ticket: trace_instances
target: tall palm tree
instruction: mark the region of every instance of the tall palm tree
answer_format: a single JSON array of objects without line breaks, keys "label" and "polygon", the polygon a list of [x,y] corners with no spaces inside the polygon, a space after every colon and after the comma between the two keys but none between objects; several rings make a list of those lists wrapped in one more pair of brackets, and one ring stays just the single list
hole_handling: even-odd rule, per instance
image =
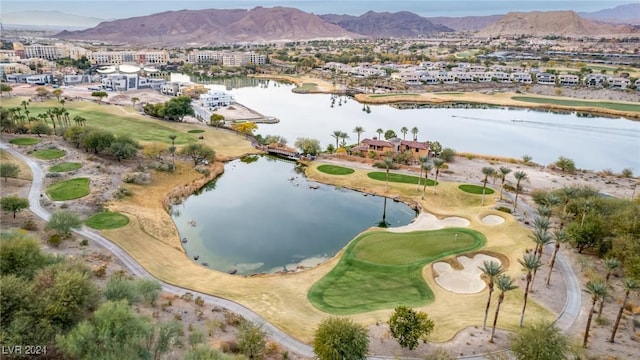
[{"label": "tall palm tree", "polygon": [[433,169],[433,165],[430,163],[426,161],[422,163],[421,168],[422,169],[424,169],[425,177],[425,181],[423,185],[422,199],[424,200],[426,189],[427,184],[428,182],[428,178],[429,172]]},{"label": "tall palm tree", "polygon": [[413,127],[411,130],[411,132],[413,136],[413,140],[416,141],[417,141],[417,135],[419,131],[417,127]]},{"label": "tall palm tree", "polygon": [[515,177],[517,182],[515,192],[516,190],[516,194],[514,202],[514,207],[513,212],[516,212],[517,206],[517,202],[520,190],[521,190],[520,185],[520,183],[528,178],[528,174],[522,171],[517,171],[514,173],[514,177]]},{"label": "tall palm tree", "polygon": [[495,278],[495,283],[496,287],[500,290],[500,294],[498,300],[498,305],[497,303],[491,334],[489,341],[491,343],[493,343],[494,336],[498,318],[500,307],[504,299],[506,291],[507,292],[515,289],[519,287],[514,284],[514,280],[508,275],[503,274]]},{"label": "tall palm tree", "polygon": [[[542,205],[537,208],[537,212],[539,216],[547,220],[547,222],[553,213],[551,208],[547,205]],[[548,230],[548,225],[547,228]]]},{"label": "tall palm tree", "polygon": [[177,135],[175,134],[171,134],[168,136],[172,143],[172,146],[175,146],[175,140],[177,137]]},{"label": "tall palm tree", "polygon": [[406,140],[406,135],[409,131],[410,130],[406,127],[405,126],[401,127],[400,131],[403,135],[403,140]]},{"label": "tall palm tree", "polygon": [[436,189],[438,182],[437,183],[440,170],[443,166],[445,162],[445,161],[439,158],[435,158],[432,160],[433,164],[433,165],[436,170],[435,176],[434,191],[433,193],[436,194]]},{"label": "tall palm tree", "polygon": [[585,291],[591,295],[592,304],[589,313],[587,321],[585,333],[583,343],[583,348],[587,348],[589,332],[593,315],[597,301],[598,301],[604,297],[606,293],[606,285],[601,281],[588,281],[585,286]]},{"label": "tall palm tree", "polygon": [[568,242],[569,238],[564,230],[559,230],[554,232],[553,236],[554,236],[555,247],[549,265],[549,270],[546,281],[546,284],[549,285],[557,254],[560,249],[562,243]]},{"label": "tall palm tree", "polygon": [[345,132],[340,132],[339,136],[342,141],[341,142],[341,146],[346,146],[346,140],[349,139],[349,135]]},{"label": "tall palm tree", "polygon": [[577,193],[577,189],[573,187],[562,187],[560,192],[562,201],[563,203],[563,213],[567,214],[567,208],[568,204],[572,199],[576,197]]},{"label": "tall palm tree", "polygon": [[339,140],[341,137],[342,131],[338,130],[335,131],[334,130],[331,136],[332,137],[334,137],[336,141],[336,145],[335,148],[338,149],[339,145]]},{"label": "tall palm tree", "polygon": [[428,161],[428,156],[419,156],[418,161],[419,159],[420,169],[420,174],[418,178],[417,187],[417,191],[419,191],[420,179],[421,181],[422,176],[422,172],[424,168],[424,163]]},{"label": "tall palm tree", "polygon": [[361,126],[356,126],[353,131],[353,132],[357,134],[357,143],[359,146],[360,142],[360,137],[363,132],[365,132],[365,129]]},{"label": "tall palm tree", "polygon": [[[609,285],[608,282],[610,277],[615,270],[621,266],[621,263],[617,258],[613,257],[608,257],[610,258],[605,258],[603,262],[607,271],[605,278],[605,285],[608,289]],[[600,302],[598,313],[598,317],[602,315],[603,307],[606,297],[605,298],[604,296]]]},{"label": "tall palm tree", "polygon": [[481,206],[484,206],[486,187],[486,185],[489,177],[494,175],[496,170],[491,167],[483,167],[481,170],[484,176],[483,183],[482,201]]},{"label": "tall palm tree", "polygon": [[393,158],[389,157],[386,157],[383,161],[384,166],[385,164],[386,172],[386,191],[388,191],[389,187],[388,185],[389,171],[393,165]]},{"label": "tall palm tree", "polygon": [[504,271],[504,270],[501,264],[495,261],[489,261],[485,260],[482,267],[478,267],[482,272],[483,278],[484,276],[489,291],[487,303],[485,310],[485,314],[483,322],[483,330],[487,329],[486,328],[486,323],[491,302],[492,295],[494,288],[494,282],[497,276],[501,275]]},{"label": "tall palm tree", "polygon": [[[536,248],[534,252],[539,262],[542,256],[544,247],[552,242],[553,238],[551,234],[546,230],[539,229],[535,229],[533,237],[532,237],[536,244]],[[533,282],[537,273],[537,269],[535,269],[533,273],[533,277],[532,281],[531,288],[533,287]]]},{"label": "tall palm tree", "polygon": [[381,128],[378,128],[376,131],[377,134],[378,132],[378,139],[381,139],[382,135],[384,132],[385,131]]},{"label": "tall palm tree", "polygon": [[136,104],[140,99],[138,97],[132,97],[131,99],[132,105],[134,108]]},{"label": "tall palm tree", "polygon": [[625,291],[625,295],[617,316],[609,341],[609,342],[613,343],[615,339],[615,335],[617,331],[626,303],[629,297],[631,292],[634,292],[640,290],[640,282],[637,281],[631,278],[627,278],[623,280],[622,285]]},{"label": "tall palm tree", "polygon": [[522,310],[520,318],[519,326],[522,327],[523,325],[524,316],[527,304],[528,296],[530,287],[533,277],[533,272],[540,268],[541,264],[539,260],[534,253],[527,253],[523,255],[523,259],[518,259],[518,262],[522,265],[522,269],[526,274],[526,284],[524,294],[524,298]]}]

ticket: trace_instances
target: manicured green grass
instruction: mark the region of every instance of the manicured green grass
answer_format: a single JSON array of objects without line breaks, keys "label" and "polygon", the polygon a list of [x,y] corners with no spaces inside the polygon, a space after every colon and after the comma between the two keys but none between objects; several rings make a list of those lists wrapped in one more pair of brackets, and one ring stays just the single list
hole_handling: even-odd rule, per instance
[{"label": "manicured green grass", "polygon": [[333,175],[348,175],[354,173],[354,169],[333,165],[320,165],[317,169],[322,172],[325,173]]},{"label": "manicured green grass", "polygon": [[203,133],[204,131],[205,130],[196,129],[192,129],[194,130],[189,130],[186,132],[191,133]]},{"label": "manicured green grass", "polygon": [[462,95],[465,93],[461,92],[437,92],[433,94],[442,95]]},{"label": "manicured green grass", "polygon": [[75,199],[87,196],[90,192],[90,178],[77,178],[71,180],[56,182],[47,187],[46,192],[51,199],[55,201],[62,201]]},{"label": "manicured green grass", "polygon": [[[410,175],[394,173],[390,172],[388,182],[394,182],[412,184],[417,184],[418,180],[418,177]],[[386,172],[371,172],[366,175],[373,180],[386,181]],[[433,186],[436,184],[434,180],[428,178],[427,182],[427,186]],[[422,176],[420,179],[420,184],[424,186],[424,179]]]},{"label": "manicured green grass", "polygon": [[395,94],[373,94],[368,96],[372,98],[387,97],[408,96],[419,96],[419,94],[411,93],[399,93]]},{"label": "manicured green grass", "polygon": [[[478,185],[465,184],[457,186],[459,189],[465,192],[473,194],[482,194],[483,192],[483,187]],[[488,187],[485,190],[485,194],[493,194],[494,190]]]},{"label": "manicured green grass", "polygon": [[67,172],[79,169],[83,166],[82,163],[72,162],[64,162],[55,165],[49,168],[50,173],[51,172]]},{"label": "manicured green grass", "polygon": [[408,233],[393,233],[381,231],[365,233],[354,240],[346,249],[337,266],[329,273],[313,285],[308,294],[308,298],[315,307],[328,313],[340,315],[353,314],[394,307],[399,305],[422,306],[434,300],[434,294],[422,277],[422,269],[425,265],[447,256],[476,250],[486,243],[485,236],[474,230],[459,228],[448,228],[432,231],[420,231]]},{"label": "manicured green grass", "polygon": [[22,146],[33,145],[38,143],[39,141],[38,139],[34,138],[30,138],[26,137],[28,138],[16,138],[9,141],[12,144]]},{"label": "manicured green grass", "polygon": [[129,223],[129,218],[121,213],[115,212],[102,212],[94,215],[88,218],[85,222],[86,225],[92,228],[101,230],[106,229],[114,229],[122,227]]},{"label": "manicured green grass", "polygon": [[64,150],[56,149],[44,149],[42,150],[38,150],[33,152],[31,155],[37,158],[44,160],[48,160],[60,158],[64,156],[65,156],[66,152]]},{"label": "manicured green grass", "polygon": [[544,98],[521,96],[513,96],[512,99],[518,101],[542,104],[552,104],[565,106],[584,107],[596,107],[609,109],[623,111],[640,112],[640,105],[599,101],[590,101],[572,100],[556,99]]}]

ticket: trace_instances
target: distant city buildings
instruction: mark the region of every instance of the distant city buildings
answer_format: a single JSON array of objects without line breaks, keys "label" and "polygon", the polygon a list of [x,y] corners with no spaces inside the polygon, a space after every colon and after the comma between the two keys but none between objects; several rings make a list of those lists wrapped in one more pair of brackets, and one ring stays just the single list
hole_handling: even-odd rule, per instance
[{"label": "distant city buildings", "polygon": [[224,52],[205,50],[193,50],[187,54],[187,62],[194,64],[204,64],[208,63],[215,64],[219,64],[225,67],[232,67],[245,66],[250,64],[257,65],[262,65],[266,64],[267,58],[265,55],[249,52]]}]

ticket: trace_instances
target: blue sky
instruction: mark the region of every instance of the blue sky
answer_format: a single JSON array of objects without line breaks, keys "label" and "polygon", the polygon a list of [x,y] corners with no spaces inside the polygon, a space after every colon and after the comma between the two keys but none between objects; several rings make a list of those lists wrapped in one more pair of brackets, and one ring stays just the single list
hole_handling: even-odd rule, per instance
[{"label": "blue sky", "polygon": [[267,1],[255,0],[200,1],[186,0],[88,0],[75,1],[61,0],[1,0],[0,13],[30,10],[56,10],[74,15],[89,16],[107,19],[133,17],[171,10],[217,8],[252,8],[256,6],[272,7],[277,6],[295,7],[304,11],[320,14],[334,13],[341,14],[359,15],[369,10],[394,12],[404,10],[413,12],[423,16],[457,16],[503,14],[512,11],[538,11],[560,10],[595,11],[627,3],[632,3],[637,0],[620,1],[616,0],[494,0],[490,1],[482,0],[396,0],[271,0]]}]

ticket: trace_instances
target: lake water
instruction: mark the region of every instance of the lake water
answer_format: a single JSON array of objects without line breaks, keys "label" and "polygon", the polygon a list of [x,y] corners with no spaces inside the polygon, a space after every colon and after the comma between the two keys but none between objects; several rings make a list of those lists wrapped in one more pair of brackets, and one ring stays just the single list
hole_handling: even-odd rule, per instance
[{"label": "lake water", "polygon": [[[313,266],[333,256],[358,234],[368,228],[380,225],[384,217],[387,226],[399,226],[408,224],[416,215],[415,211],[405,204],[374,196],[366,196],[358,192],[310,182],[296,168],[295,163],[267,156],[256,156],[230,162],[225,165],[225,173],[207,186],[198,194],[191,196],[183,203],[172,208],[172,216],[182,237],[188,240],[183,246],[190,258],[198,257],[197,262],[225,272],[235,268],[239,274],[247,274],[295,269],[298,265]],[[311,190],[310,185],[319,187]]]},{"label": "lake water", "polygon": [[[532,157],[534,162],[546,165],[556,161],[561,155],[574,160],[578,168],[596,170],[610,169],[616,172],[628,167],[636,174],[640,173],[640,122],[619,118],[591,117],[580,117],[574,113],[564,114],[523,109],[492,108],[488,109],[433,108],[429,109],[398,109],[387,105],[371,106],[371,113],[363,112],[363,105],[349,98],[339,106],[337,100],[331,108],[331,94],[296,94],[291,92],[293,86],[271,81],[267,85],[249,86],[246,81],[241,83],[244,87],[229,89],[236,101],[267,116],[274,116],[280,119],[279,124],[261,124],[256,132],[263,135],[274,134],[284,136],[292,146],[298,137],[307,137],[319,139],[323,148],[336,142],[330,135],[336,130],[347,132],[351,138],[347,143],[355,143],[357,135],[352,131],[357,125],[366,128],[361,138],[377,136],[376,129],[392,129],[401,137],[400,128],[404,126],[410,129],[416,126],[419,130],[418,137],[420,141],[438,141],[445,147],[451,147],[457,151],[520,158],[526,154]],[[408,132],[407,138],[413,136]]]}]

